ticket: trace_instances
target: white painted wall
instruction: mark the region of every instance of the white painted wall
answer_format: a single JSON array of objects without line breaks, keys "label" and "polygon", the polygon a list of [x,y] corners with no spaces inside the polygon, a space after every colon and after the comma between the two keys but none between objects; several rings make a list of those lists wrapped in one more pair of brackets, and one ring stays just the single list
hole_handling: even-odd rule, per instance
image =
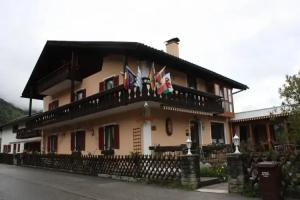
[{"label": "white painted wall", "polygon": [[[4,145],[11,145],[11,151],[8,153],[12,154],[13,152],[13,144],[16,144],[16,153],[21,153],[24,151],[24,147],[25,143],[30,142],[37,141],[41,141],[41,137],[37,137],[25,139],[16,139],[16,133],[13,133],[12,128],[14,127],[10,126],[5,126],[7,127],[3,127],[1,133],[0,131],[1,141],[1,153],[3,153],[4,149]],[[18,151],[18,144],[20,144],[20,151]],[[18,126],[21,127],[23,126]]]},{"label": "white painted wall", "polygon": [[4,147],[4,145],[8,145],[10,144],[11,146],[11,151],[10,153],[14,152],[13,151],[13,145],[11,144],[10,143],[14,141],[16,141],[16,133],[13,133],[12,130],[12,126],[6,126],[8,127],[4,127],[2,128],[2,132],[1,139],[2,137],[1,148],[1,153],[3,153]]}]

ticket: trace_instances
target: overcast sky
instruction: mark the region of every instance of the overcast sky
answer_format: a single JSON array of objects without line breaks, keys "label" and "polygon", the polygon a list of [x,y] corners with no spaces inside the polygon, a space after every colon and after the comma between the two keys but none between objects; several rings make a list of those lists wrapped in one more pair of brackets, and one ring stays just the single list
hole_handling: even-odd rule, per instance
[{"label": "overcast sky", "polygon": [[[165,49],[164,42],[173,37],[180,37],[180,57],[248,85],[250,89],[234,96],[236,111],[241,111],[279,105],[281,101],[278,94],[278,89],[284,82],[286,74],[294,74],[300,70],[300,1],[253,0],[203,1],[198,0],[194,1],[163,1],[121,0],[99,1],[52,0],[46,1],[28,0],[24,1],[6,0],[0,0],[0,97],[24,108],[28,108],[28,100],[20,98],[21,94],[46,41],[53,40],[137,41],[159,49]],[[42,103],[34,100],[34,108],[41,109]]]}]

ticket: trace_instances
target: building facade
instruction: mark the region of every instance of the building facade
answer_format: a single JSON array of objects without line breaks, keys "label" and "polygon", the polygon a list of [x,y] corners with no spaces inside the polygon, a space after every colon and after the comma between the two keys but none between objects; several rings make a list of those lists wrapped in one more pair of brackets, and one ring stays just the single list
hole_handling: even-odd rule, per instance
[{"label": "building facade", "polygon": [[40,152],[41,146],[41,140],[42,140],[41,136],[40,131],[36,130],[34,131],[26,132],[27,130],[25,127],[25,122],[27,119],[27,117],[23,117],[18,119],[17,119],[10,122],[6,124],[0,126],[0,136],[1,140],[0,145],[0,152],[3,153],[7,153],[11,154],[27,152]]},{"label": "building facade", "polygon": [[[117,155],[122,155],[134,153],[150,154],[153,147],[178,146],[185,143],[187,136],[191,137],[195,150],[202,145],[217,143],[231,143],[231,133],[229,121],[234,115],[233,89],[244,90],[249,87],[216,73],[179,58],[178,37],[166,42],[167,52],[160,51],[140,43],[130,42],[82,42],[48,41],[42,52],[23,92],[22,96],[26,98],[44,100],[44,112],[34,116],[30,116],[26,122],[26,128],[28,132],[38,130],[42,132],[42,138],[41,151],[47,153],[70,154],[75,151],[79,151],[85,154],[96,154],[111,153]],[[156,89],[151,88],[149,75],[154,66],[157,73],[165,66],[166,73],[170,73],[174,92],[167,94],[158,94]],[[124,89],[124,66],[129,66],[132,72],[137,74],[139,68],[143,80],[142,87],[133,86],[128,89]]]},{"label": "building facade", "polygon": [[242,144],[249,144],[254,147],[254,150],[264,150],[273,149],[277,146],[282,146],[282,144],[295,144],[289,140],[288,127],[288,114],[282,111],[282,106],[267,108],[236,113],[234,118],[231,119],[231,123],[232,129],[240,138]]}]

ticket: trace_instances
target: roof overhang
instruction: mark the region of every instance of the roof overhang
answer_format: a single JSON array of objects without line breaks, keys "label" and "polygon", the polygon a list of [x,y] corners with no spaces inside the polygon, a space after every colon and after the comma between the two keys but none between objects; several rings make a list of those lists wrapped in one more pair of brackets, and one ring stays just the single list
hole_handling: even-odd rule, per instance
[{"label": "roof overhang", "polygon": [[42,99],[44,96],[34,89],[32,86],[36,85],[38,81],[50,73],[58,69],[62,65],[54,63],[57,62],[63,58],[71,58],[73,51],[80,52],[92,52],[104,56],[108,54],[119,54],[137,57],[143,59],[148,59],[167,66],[171,66],[179,70],[192,73],[206,80],[214,80],[219,81],[233,88],[244,90],[248,89],[248,86],[231,79],[207,69],[182,59],[169,54],[163,51],[155,49],[143,44],[135,42],[99,42],[65,41],[47,41],[34,68],[28,81],[22,93],[22,97],[38,99]]}]

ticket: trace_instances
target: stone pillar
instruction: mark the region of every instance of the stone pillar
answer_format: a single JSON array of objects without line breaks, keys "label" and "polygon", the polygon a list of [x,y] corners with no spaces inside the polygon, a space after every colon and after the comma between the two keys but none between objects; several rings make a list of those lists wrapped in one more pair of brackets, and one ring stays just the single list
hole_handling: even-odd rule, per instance
[{"label": "stone pillar", "polygon": [[228,172],[228,189],[229,193],[241,193],[244,185],[244,171],[243,162],[242,157],[243,159],[243,154],[241,154],[229,153],[231,154],[227,154]]},{"label": "stone pillar", "polygon": [[181,185],[186,188],[191,189],[195,189],[199,187],[200,185],[200,166],[199,155],[195,154],[193,155],[187,155],[181,156]]}]

